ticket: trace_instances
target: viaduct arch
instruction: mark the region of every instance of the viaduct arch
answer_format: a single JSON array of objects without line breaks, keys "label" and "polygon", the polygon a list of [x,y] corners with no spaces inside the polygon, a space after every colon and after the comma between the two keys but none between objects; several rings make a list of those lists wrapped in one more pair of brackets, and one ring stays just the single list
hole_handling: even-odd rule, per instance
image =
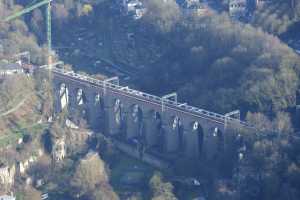
[{"label": "viaduct arch", "polygon": [[[189,158],[203,158],[213,159],[224,151],[226,141],[225,136],[225,117],[221,115],[168,100],[163,102],[161,98],[114,84],[66,71],[59,69],[53,69],[53,87],[55,91],[55,112],[60,113],[63,109],[67,109],[72,114],[76,111],[81,110],[82,117],[86,119],[89,127],[94,130],[103,132],[106,135],[120,139],[125,142],[136,141],[142,145],[144,149],[155,149],[156,152],[167,155],[179,153]],[[236,123],[241,127],[250,129],[252,128],[245,123],[228,117],[229,123]]]}]

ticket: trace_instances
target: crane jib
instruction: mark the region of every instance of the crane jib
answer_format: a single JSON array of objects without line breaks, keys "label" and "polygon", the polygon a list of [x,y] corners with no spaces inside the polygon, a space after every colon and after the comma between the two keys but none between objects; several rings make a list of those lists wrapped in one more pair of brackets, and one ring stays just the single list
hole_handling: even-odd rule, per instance
[{"label": "crane jib", "polygon": [[18,12],[14,13],[14,14],[7,17],[2,21],[7,22],[8,22],[17,18],[25,14],[30,12],[35,9],[40,7],[46,4],[48,4],[46,12],[47,18],[47,36],[48,54],[48,66],[52,66],[52,50],[51,27],[51,4],[52,0],[43,0]]},{"label": "crane jib", "polygon": [[45,0],[43,1],[42,1],[34,5],[24,9],[14,14],[9,16],[4,19],[4,22],[7,22],[12,20],[25,14],[30,12],[35,9],[46,4],[47,4],[53,0]]}]

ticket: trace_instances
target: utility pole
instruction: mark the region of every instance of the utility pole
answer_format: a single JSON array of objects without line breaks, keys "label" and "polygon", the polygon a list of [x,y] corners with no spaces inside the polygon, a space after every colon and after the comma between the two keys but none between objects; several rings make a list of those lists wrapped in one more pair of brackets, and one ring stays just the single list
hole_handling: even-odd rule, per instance
[{"label": "utility pole", "polygon": [[226,129],[228,124],[228,118],[230,118],[232,116],[239,120],[240,120],[240,110],[235,110],[230,112],[225,114],[224,117],[225,117],[224,122],[224,129]]},{"label": "utility pole", "polygon": [[119,77],[115,76],[116,77],[112,77],[104,80],[103,83],[104,95],[106,95],[106,87],[107,83],[112,83],[118,85],[119,85]]},{"label": "utility pole", "polygon": [[170,99],[174,99],[174,100],[177,104],[177,99],[178,97],[176,92],[162,96],[161,100],[162,112],[164,112],[164,100]]}]

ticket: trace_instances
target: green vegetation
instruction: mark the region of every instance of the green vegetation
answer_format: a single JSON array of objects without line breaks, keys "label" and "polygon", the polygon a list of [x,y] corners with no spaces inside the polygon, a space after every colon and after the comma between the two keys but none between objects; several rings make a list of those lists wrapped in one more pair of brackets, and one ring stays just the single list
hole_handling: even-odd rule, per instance
[{"label": "green vegetation", "polygon": [[[295,134],[288,110],[295,106],[296,94],[299,85],[300,59],[293,51],[275,36],[284,33],[291,26],[299,21],[299,0],[295,0],[295,7],[290,8],[290,1],[274,1],[255,13],[253,23],[247,25],[237,22],[232,22],[226,14],[217,15],[184,17],[174,0],[162,1],[144,1],[149,13],[141,20],[136,22],[128,22],[128,18],[112,17],[109,0],[102,8],[97,6],[101,1],[86,1],[58,0],[53,3],[54,31],[67,33],[57,40],[66,38],[66,44],[71,45],[69,32],[73,32],[80,25],[84,24],[86,31],[96,27],[94,32],[82,41],[80,33],[73,35],[79,48],[84,46],[84,50],[73,48],[69,56],[75,62],[91,61],[101,55],[101,62],[107,58],[111,62],[120,61],[120,63],[131,66],[138,66],[139,74],[135,81],[140,88],[158,94],[163,94],[176,90],[184,102],[215,111],[223,113],[239,108],[247,115],[247,120],[262,130],[254,134],[246,133],[232,133],[234,140],[226,150],[232,151],[213,161],[200,165],[191,165],[187,162],[177,163],[184,175],[193,175],[207,180],[206,188],[210,199],[224,199],[225,194],[230,199],[296,199],[300,195],[299,191],[300,181],[299,140]],[[32,79],[24,76],[3,79],[0,85],[1,94],[0,98],[1,112],[6,112],[22,101],[28,94],[32,94],[31,101],[27,102],[16,111],[3,116],[0,121],[0,148],[17,142],[19,138],[29,135],[34,139],[33,145],[17,145],[10,157],[14,158],[23,153],[33,155],[33,150],[39,148],[41,133],[49,127],[50,143],[66,137],[67,157],[63,162],[54,166],[51,157],[51,151],[27,173],[36,179],[43,178],[46,183],[40,190],[48,191],[55,197],[89,199],[119,199],[114,191],[121,195],[132,190],[123,188],[122,181],[130,179],[137,180],[144,178],[144,182],[149,179],[153,171],[136,161],[119,154],[109,142],[98,141],[101,158],[96,154],[85,156],[88,150],[85,137],[80,138],[64,125],[68,114],[64,112],[60,119],[48,127],[47,121],[52,112],[52,96],[49,82],[44,80],[45,74],[37,73]],[[34,36],[21,18],[5,24],[0,23],[0,58],[9,60],[13,54],[23,51],[31,51],[33,64],[41,64],[45,62],[44,49],[37,44],[36,35],[40,43],[45,39],[43,9],[38,9],[24,19],[36,36]],[[154,199],[176,199],[175,194],[184,194],[185,188],[171,184],[162,174],[155,172],[149,182],[140,191],[128,196],[133,199],[145,199],[149,196]],[[12,1],[0,1],[0,19],[21,8],[19,5],[14,5]],[[33,188],[19,187],[23,199],[35,199],[41,194]],[[218,184],[219,179],[225,178],[231,181],[228,187],[224,184]],[[143,168],[144,177],[134,166]],[[9,156],[4,153],[0,158],[9,160]],[[78,58],[82,51],[86,59]],[[21,1],[25,6],[32,1]],[[115,188],[110,187],[110,181]],[[46,123],[37,123],[41,120]],[[76,25],[75,20],[80,20]]]},{"label": "green vegetation", "polygon": [[252,23],[253,25],[258,27],[262,27],[262,29],[270,33],[277,35],[279,35],[287,31],[289,27],[300,21],[300,1],[298,0],[271,0],[269,3],[256,11],[254,14],[254,18]]},{"label": "green vegetation", "polygon": [[[242,112],[253,111],[262,113],[248,113],[247,118],[250,122],[263,130],[258,132],[254,135],[245,133],[235,137],[243,137],[240,148],[233,142],[229,148],[234,148],[236,153],[242,151],[241,161],[236,156],[226,159],[216,160],[216,168],[211,167],[207,172],[210,182],[208,191],[211,198],[215,197],[233,199],[240,197],[244,199],[286,199],[288,194],[292,194],[294,200],[299,194],[298,183],[299,179],[291,177],[298,177],[299,169],[299,159],[294,156],[299,153],[297,137],[293,131],[289,114],[284,112],[295,106],[296,94],[299,84],[300,59],[294,52],[277,38],[251,26],[231,21],[225,14],[208,16],[184,18],[174,20],[164,24],[172,24],[173,27],[161,28],[160,20],[166,20],[164,16],[156,15],[156,18],[146,18],[154,21],[149,22],[145,20],[149,32],[155,28],[160,31],[155,33],[161,40],[169,42],[170,46],[161,46],[165,53],[159,61],[145,67],[136,82],[142,83],[141,87],[151,92],[163,94],[173,91],[178,91],[183,101],[219,112],[224,113],[240,107]],[[236,185],[227,189],[216,187],[218,178],[231,176],[230,171],[236,178]],[[230,166],[228,172],[224,169]],[[172,2],[166,0],[166,4]]]},{"label": "green vegetation", "polygon": [[8,134],[4,134],[1,138],[0,136],[0,148],[7,147],[5,146],[12,145],[16,145],[18,140],[28,134],[30,134],[32,138],[38,134],[41,134],[48,126],[44,124],[35,124],[30,127],[20,128],[13,128],[10,130],[8,131],[12,131]]},{"label": "green vegetation", "polygon": [[174,1],[165,1],[163,2],[159,0],[153,0],[151,1],[144,1],[146,6],[148,10],[148,14],[146,16],[146,20],[151,23],[157,27],[162,31],[163,31],[167,32],[171,30],[174,25],[178,22],[181,16],[180,8],[179,8],[178,4]]},{"label": "green vegetation", "polygon": [[[239,188],[238,192],[245,200],[256,199],[284,199],[288,198],[295,199],[300,196],[299,185],[299,176],[300,172],[299,163],[299,157],[297,156],[300,152],[299,145],[299,137],[294,133],[284,128],[282,131],[276,133],[267,131],[263,133],[257,133],[257,137],[253,137],[253,135],[245,135],[243,142],[246,148],[244,152],[244,158],[240,159],[234,176]],[[281,122],[276,124],[279,128],[284,123]],[[284,120],[285,116],[279,116],[280,120]],[[258,118],[262,119],[262,115]]]},{"label": "green vegetation", "polygon": [[30,186],[26,186],[28,187],[25,187],[22,191],[18,192],[16,196],[16,200],[40,200],[42,193]]},{"label": "green vegetation", "polygon": [[[0,42],[0,59],[4,59],[8,60],[14,55],[21,52],[25,51],[29,51],[31,54],[31,62],[38,64],[43,64],[45,60],[44,52],[43,48],[39,47],[35,38],[33,34],[31,34],[26,25],[21,19],[16,19],[9,23],[5,23],[1,22],[0,25],[0,33],[1,37]],[[15,10],[20,8],[20,6],[12,6],[14,5],[12,1],[0,1],[0,19],[3,19]]]},{"label": "green vegetation", "polygon": [[152,199],[155,200],[175,200],[177,199],[173,193],[173,185],[169,182],[164,182],[163,179],[162,175],[160,173],[156,172],[151,179],[149,183],[150,187],[152,191]]},{"label": "green vegetation", "polygon": [[[160,60],[145,67],[136,82],[141,83],[141,87],[151,92],[162,94],[172,91],[177,91],[180,95],[182,101],[222,113],[230,111],[237,108],[241,108],[245,111],[250,110],[268,113],[274,113],[289,107],[295,105],[295,97],[298,84],[298,77],[300,66],[300,59],[291,49],[284,44],[277,38],[254,28],[249,25],[234,23],[225,15],[212,15],[212,16],[181,18],[173,27],[169,32],[160,32],[158,36],[165,41],[169,41],[170,46],[160,46],[165,53]],[[151,31],[152,26],[147,30]]]},{"label": "green vegetation", "polygon": [[[1,90],[2,94],[0,98],[1,103],[3,104],[1,112],[1,121],[0,146],[3,147],[3,145],[14,143],[21,137],[25,134],[30,133],[35,134],[43,128],[44,124],[38,124],[37,121],[41,118],[40,114],[33,110],[36,105],[34,105],[39,103],[38,99],[34,93],[34,81],[30,78],[20,75],[21,76],[9,77],[5,78],[0,85]],[[26,110],[30,110],[27,114]],[[31,101],[29,101],[29,94]]]},{"label": "green vegetation", "polygon": [[109,199],[113,200],[118,199],[117,195],[112,191],[108,182],[108,177],[106,173],[105,163],[99,158],[98,154],[88,154],[85,158],[81,160],[77,166],[71,182],[74,188],[79,188],[74,190],[79,192],[80,196],[84,195],[89,196],[94,196],[93,200],[94,199]]}]

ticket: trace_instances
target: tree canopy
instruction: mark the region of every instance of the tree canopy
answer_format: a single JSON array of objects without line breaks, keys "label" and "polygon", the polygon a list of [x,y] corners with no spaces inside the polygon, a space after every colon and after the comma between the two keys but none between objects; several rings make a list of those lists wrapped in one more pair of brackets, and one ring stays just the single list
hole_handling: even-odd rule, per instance
[{"label": "tree canopy", "polygon": [[200,106],[204,105],[208,109],[220,112],[226,112],[241,107],[246,110],[253,110],[272,113],[289,107],[295,105],[295,97],[298,84],[298,77],[300,66],[300,59],[291,49],[277,38],[249,25],[233,22],[229,19],[227,15],[222,15],[214,15],[201,17],[195,16],[188,18],[181,18],[177,23],[168,33],[160,32],[159,37],[163,40],[168,42],[171,47],[167,46],[160,46],[166,53],[162,56],[160,60],[146,67],[141,76],[142,78],[137,80],[137,83],[143,82],[142,87],[148,91],[162,94],[172,91],[178,91],[182,100]]}]

